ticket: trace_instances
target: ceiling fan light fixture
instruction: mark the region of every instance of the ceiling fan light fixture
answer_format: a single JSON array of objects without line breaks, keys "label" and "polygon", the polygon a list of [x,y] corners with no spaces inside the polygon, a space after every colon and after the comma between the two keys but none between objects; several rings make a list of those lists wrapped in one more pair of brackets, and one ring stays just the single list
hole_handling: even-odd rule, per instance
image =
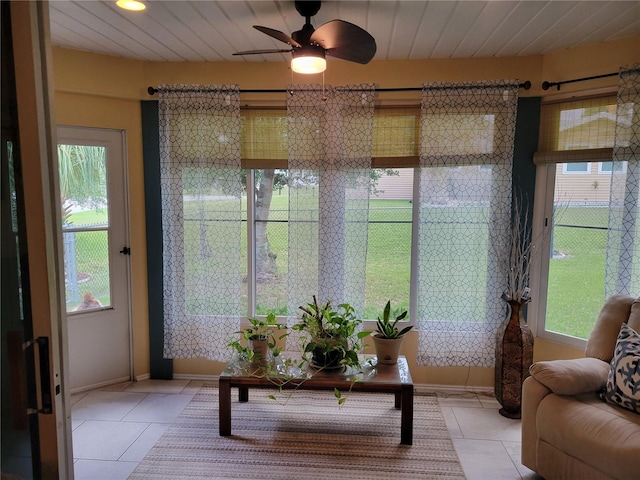
[{"label": "ceiling fan light fixture", "polygon": [[121,8],[126,10],[137,11],[141,11],[146,9],[146,5],[142,2],[137,0],[117,0],[116,5]]},{"label": "ceiling fan light fixture", "polygon": [[316,74],[324,72],[326,69],[326,61],[324,51],[323,49],[316,47],[308,47],[298,50],[300,51],[293,51],[293,57],[291,61],[291,68],[294,72],[302,74]]}]

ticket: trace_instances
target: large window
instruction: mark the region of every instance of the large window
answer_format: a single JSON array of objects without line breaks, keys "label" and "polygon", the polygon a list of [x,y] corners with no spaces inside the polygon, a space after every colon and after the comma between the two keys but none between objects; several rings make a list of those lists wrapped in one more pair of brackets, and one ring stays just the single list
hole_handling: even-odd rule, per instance
[{"label": "large window", "polygon": [[374,176],[377,183],[375,190],[370,199],[366,284],[365,318],[374,319],[382,310],[387,300],[390,300],[393,308],[410,310],[411,256],[412,243],[413,183],[414,169],[397,169],[380,176],[376,171]]},{"label": "large window", "polygon": [[[387,300],[391,300],[393,309],[410,309],[411,262],[414,195],[414,166],[417,162],[416,125],[417,112],[412,109],[384,109],[377,112],[374,127],[374,168],[371,172],[366,284],[365,317],[373,320],[381,312]],[[245,167],[247,192],[254,192],[246,197],[247,241],[245,294],[248,315],[264,315],[270,312],[285,316],[287,309],[288,227],[289,194],[288,189],[286,112],[278,110],[243,110],[242,158]]]},{"label": "large window", "polygon": [[[377,169],[371,173],[375,187],[372,192],[370,202],[367,259],[365,317],[374,320],[384,306],[387,300],[391,300],[394,309],[409,309],[411,266],[413,200],[413,168]],[[253,274],[247,276],[247,296],[255,287],[255,314],[262,315],[272,312],[282,316],[286,314],[287,263],[288,245],[288,202],[287,171],[275,169],[256,169],[248,172],[249,184],[254,183],[253,207],[252,228],[248,229],[253,235],[248,251],[254,250],[253,263],[247,256],[247,264],[254,263]]]},{"label": "large window", "polygon": [[[539,165],[535,210],[539,228],[534,235],[534,241],[538,246],[540,260],[533,299],[535,303],[531,310],[538,321],[538,334],[582,348],[594,325],[605,298],[606,258],[612,166],[611,158],[614,141],[616,97],[608,97],[543,106],[540,151],[535,157]],[[616,168],[627,169],[617,164]]]},{"label": "large window", "polygon": [[[545,330],[584,339],[590,334],[604,299],[606,245],[608,228],[608,194],[612,177],[600,175],[598,179],[585,182],[562,177],[562,165],[557,166],[555,187],[553,191],[553,205],[548,262],[549,270],[546,295],[547,299],[545,322]],[[590,171],[597,171],[597,164],[589,163]]]}]

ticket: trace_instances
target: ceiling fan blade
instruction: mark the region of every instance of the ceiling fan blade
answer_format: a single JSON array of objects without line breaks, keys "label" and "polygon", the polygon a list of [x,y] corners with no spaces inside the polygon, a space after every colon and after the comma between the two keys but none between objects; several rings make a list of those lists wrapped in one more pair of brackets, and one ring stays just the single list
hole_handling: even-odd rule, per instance
[{"label": "ceiling fan blade", "polygon": [[360,27],[351,23],[341,20],[332,20],[318,27],[312,35],[310,39],[312,43],[316,43],[326,50],[326,54],[338,58],[358,63],[365,64],[369,62],[375,54],[377,49],[375,40],[370,34]]},{"label": "ceiling fan blade", "polygon": [[274,38],[290,45],[294,47],[301,47],[301,45],[296,41],[288,35],[280,31],[266,27],[261,26],[257,25],[252,26],[259,31]]},{"label": "ceiling fan blade", "polygon": [[288,53],[292,51],[292,49],[266,49],[262,50],[255,50],[236,52],[231,55],[243,55],[260,54],[281,53]]}]

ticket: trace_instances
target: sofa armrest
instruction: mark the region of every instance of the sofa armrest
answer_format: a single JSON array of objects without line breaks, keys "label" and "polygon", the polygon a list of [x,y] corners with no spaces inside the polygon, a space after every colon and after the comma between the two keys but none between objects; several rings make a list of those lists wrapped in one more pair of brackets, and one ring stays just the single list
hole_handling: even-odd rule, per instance
[{"label": "sofa armrest", "polygon": [[536,458],[538,434],[537,435],[536,420],[538,407],[541,401],[548,395],[552,393],[552,391],[534,378],[530,376],[525,379],[522,389],[521,422],[521,463],[532,470],[537,471]]},{"label": "sofa armrest", "polygon": [[596,358],[587,357],[578,359],[545,361],[534,363],[530,368],[530,374],[539,382],[556,394],[565,395],[576,395],[584,393],[595,392],[605,387],[610,367],[609,363]]}]

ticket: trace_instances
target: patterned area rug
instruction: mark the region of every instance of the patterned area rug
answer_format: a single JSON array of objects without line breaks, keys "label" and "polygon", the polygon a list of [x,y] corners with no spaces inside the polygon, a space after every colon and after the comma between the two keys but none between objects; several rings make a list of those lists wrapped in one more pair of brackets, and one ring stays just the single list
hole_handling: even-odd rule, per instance
[{"label": "patterned area rug", "polygon": [[176,423],[169,428],[130,476],[130,480],[171,479],[401,479],[465,479],[464,474],[435,395],[415,395],[414,400],[414,424],[413,445],[400,445],[400,411],[394,408],[394,396],[390,394],[351,393],[344,405],[340,407],[331,392],[297,391],[282,405],[268,398],[266,390],[249,390],[249,403],[237,403],[237,390],[232,390],[232,436],[222,438],[218,434],[218,388],[212,385],[205,385],[183,411]]}]

